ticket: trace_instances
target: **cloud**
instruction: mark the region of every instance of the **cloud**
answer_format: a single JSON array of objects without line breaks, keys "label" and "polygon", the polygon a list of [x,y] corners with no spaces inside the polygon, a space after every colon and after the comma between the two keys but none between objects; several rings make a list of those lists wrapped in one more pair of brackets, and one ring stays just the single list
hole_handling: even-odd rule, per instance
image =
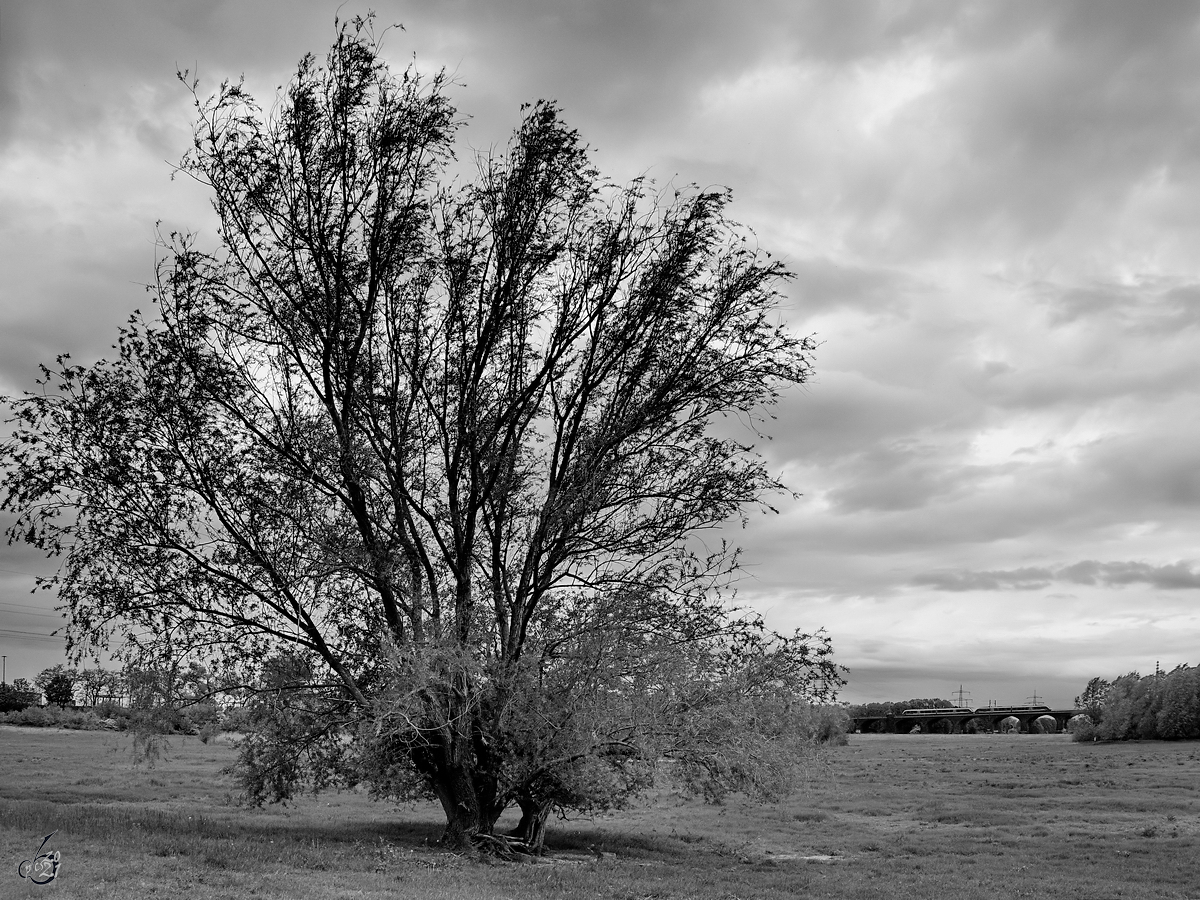
[{"label": "cloud", "polygon": [[[1200,260],[1200,132],[1193,126],[1200,93],[1200,7],[1184,2],[844,2],[765,0],[750,13],[728,2],[380,1],[378,27],[403,22],[383,42],[392,65],[445,66],[458,80],[450,95],[468,118],[461,157],[506,139],[523,101],[557,97],[608,175],[730,185],[736,199],[729,212],[794,271],[782,311],[793,329],[820,339],[813,382],[782,395],[763,460],[803,497],[773,497],[781,511],[728,530],[747,550],[742,597],[788,625],[828,624],[843,657],[886,696],[890,678],[912,697],[943,693],[917,686],[922,678],[958,685],[954,672],[1006,686],[1002,699],[1100,674],[1194,652],[1200,625],[1186,608],[1197,569],[1189,560],[1200,537]],[[66,349],[82,362],[104,355],[153,274],[155,220],[213,235],[203,190],[170,178],[170,164],[187,148],[192,111],[174,68],[198,66],[204,92],[245,72],[249,89],[267,106],[302,54],[329,46],[335,7],[311,0],[279,6],[257,0],[0,1],[0,392],[31,388],[36,364]],[[5,547],[0,566],[39,572],[27,551]],[[937,666],[922,635],[939,634]]]},{"label": "cloud", "polygon": [[913,584],[920,586],[929,586],[939,590],[950,591],[997,590],[1003,589],[1038,590],[1047,587],[1055,575],[1048,569],[1031,567],[1008,571],[974,572],[933,572],[920,574],[913,579]]},{"label": "cloud", "polygon": [[943,591],[1008,590],[1043,590],[1055,581],[1085,585],[1096,585],[1108,587],[1142,584],[1158,590],[1177,590],[1200,589],[1200,570],[1194,568],[1192,563],[1184,561],[1160,565],[1131,561],[1101,563],[1092,559],[1057,568],[1031,567],[1000,571],[940,571],[917,574],[912,581],[914,585],[931,587]]},{"label": "cloud", "polygon": [[1119,562],[1101,563],[1094,561],[1084,561],[1061,569],[1058,573],[1058,578],[1079,584],[1115,586],[1135,584],[1145,584],[1160,590],[1200,589],[1200,571],[1194,570],[1191,563],[1183,561],[1159,566],[1141,562]]}]

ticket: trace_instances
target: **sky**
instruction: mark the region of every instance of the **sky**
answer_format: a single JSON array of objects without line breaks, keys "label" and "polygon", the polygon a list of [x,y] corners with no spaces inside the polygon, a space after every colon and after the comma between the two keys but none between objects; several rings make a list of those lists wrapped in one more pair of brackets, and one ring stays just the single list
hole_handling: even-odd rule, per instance
[{"label": "sky", "polygon": [[[738,599],[780,630],[825,628],[848,675],[842,698],[851,702],[945,697],[962,686],[968,704],[1041,702],[1068,707],[1090,678],[1200,663],[1200,149],[1200,4],[1166,2],[700,2],[680,0],[513,0],[373,2],[379,25],[402,24],[383,39],[391,64],[452,73],[465,149],[502,145],[526,101],[556,98],[608,176],[731,188],[731,213],[792,270],[784,310],[791,329],[819,340],[812,381],[783,395],[763,454],[792,490],[731,536],[746,549]],[[190,141],[191,99],[175,77],[177,66],[197,73],[202,93],[240,76],[267,106],[305,52],[325,53],[335,21],[368,11],[349,2],[271,2],[0,0],[0,394],[33,389],[38,364],[66,351],[83,363],[104,356],[153,275],[156,227],[213,233],[213,218],[200,187],[170,175]],[[31,594],[32,576],[54,567],[23,546],[0,547],[0,648],[9,682],[63,660],[52,594]]]}]

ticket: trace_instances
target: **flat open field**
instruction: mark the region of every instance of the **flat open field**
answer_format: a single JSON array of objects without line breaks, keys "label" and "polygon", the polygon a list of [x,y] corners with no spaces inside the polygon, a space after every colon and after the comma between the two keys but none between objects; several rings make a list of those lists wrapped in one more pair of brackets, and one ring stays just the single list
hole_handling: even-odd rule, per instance
[{"label": "flat open field", "polygon": [[[422,898],[763,898],[786,897],[842,898],[1147,897],[1200,898],[1200,743],[1073,744],[1061,735],[922,736],[857,735],[813,769],[807,791],[780,805],[759,805],[737,797],[717,808],[662,792],[655,803],[610,816],[553,824],[548,842],[553,857],[540,864],[497,863],[441,852],[427,845],[440,833],[439,812],[430,806],[397,807],[371,802],[358,793],[328,794],[262,810],[236,806],[233,782],[218,771],[234,757],[230,745],[179,737],[154,768],[134,765],[129,736],[105,733],[0,727],[0,897],[117,898]],[[62,860],[59,878],[40,888],[17,876],[17,867],[53,829]]]}]

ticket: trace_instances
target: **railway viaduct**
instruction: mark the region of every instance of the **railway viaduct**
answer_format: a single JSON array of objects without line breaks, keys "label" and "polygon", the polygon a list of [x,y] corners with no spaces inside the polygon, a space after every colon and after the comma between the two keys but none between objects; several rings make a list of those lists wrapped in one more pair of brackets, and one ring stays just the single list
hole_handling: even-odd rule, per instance
[{"label": "railway viaduct", "polygon": [[1068,721],[1075,716],[1087,713],[1082,709],[1042,709],[1038,710],[999,708],[972,709],[948,708],[931,712],[883,716],[877,715],[852,718],[854,731],[882,731],[886,733],[910,733],[916,725],[922,733],[939,732],[962,733],[967,722],[975,719],[984,729],[998,731],[1000,721],[1011,716],[1018,719],[1020,731],[1025,734],[1032,730],[1034,721],[1041,716],[1053,716],[1059,732],[1064,730]]}]

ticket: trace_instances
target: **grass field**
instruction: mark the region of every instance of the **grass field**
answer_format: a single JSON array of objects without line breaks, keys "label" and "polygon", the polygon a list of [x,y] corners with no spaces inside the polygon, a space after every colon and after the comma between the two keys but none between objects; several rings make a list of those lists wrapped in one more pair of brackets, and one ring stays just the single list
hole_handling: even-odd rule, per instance
[{"label": "grass field", "polygon": [[[154,768],[134,764],[129,737],[108,733],[0,727],[0,898],[283,898],[637,898],[840,898],[1147,897],[1200,898],[1200,743],[1073,744],[1059,735],[901,736],[857,735],[812,770],[809,788],[787,803],[765,806],[737,798],[715,808],[664,791],[652,804],[602,818],[554,823],[548,839],[549,860],[536,864],[499,863],[442,852],[430,846],[440,832],[440,814],[432,806],[399,807],[373,803],[358,793],[328,794],[262,810],[238,807],[232,782],[218,771],[234,757],[230,745],[179,737]],[[19,878],[16,868],[52,830],[62,860],[59,878],[44,887]]]}]

